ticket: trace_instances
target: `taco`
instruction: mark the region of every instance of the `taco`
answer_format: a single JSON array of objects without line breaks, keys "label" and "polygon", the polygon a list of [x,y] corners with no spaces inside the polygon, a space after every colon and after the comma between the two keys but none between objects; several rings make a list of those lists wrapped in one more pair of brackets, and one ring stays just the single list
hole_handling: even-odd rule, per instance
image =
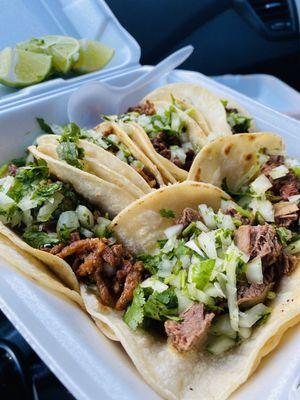
[{"label": "taco", "polygon": [[171,98],[174,99],[177,106],[183,110],[188,111],[189,115],[199,124],[208,137],[212,140],[220,136],[228,135],[233,133],[246,133],[254,130],[254,124],[248,113],[242,107],[232,100],[220,99],[216,95],[200,85],[186,82],[187,83],[179,83],[169,84],[154,90],[143,99],[143,101],[171,101]]},{"label": "taco", "polygon": [[[300,278],[299,260],[296,256],[300,243],[296,229],[292,225],[288,235],[283,235],[281,224],[262,223],[246,205],[243,210],[222,190],[210,184],[187,181],[160,189],[138,200],[120,213],[113,221],[111,226],[117,236],[140,261],[140,282],[135,281],[133,298],[122,311],[107,307],[85,285],[81,285],[81,292],[87,309],[94,319],[103,322],[113,330],[146,382],[165,399],[193,399],[218,400],[227,399],[254,371],[263,357],[276,347],[285,331],[300,320],[300,297],[298,289]],[[237,209],[237,213],[232,214],[232,208]]]},{"label": "taco", "polygon": [[[85,170],[93,174],[126,190],[133,192],[134,196],[137,198],[164,184],[162,177],[156,167],[116,124],[110,123],[101,124],[92,130],[80,129],[76,124],[72,123],[63,127],[54,125],[49,125],[40,122],[44,130],[48,133],[56,134],[61,136],[53,138],[52,135],[46,135],[38,138],[39,150],[45,151],[47,154],[65,161],[71,165],[80,166]],[[71,152],[62,151],[64,146],[67,147],[72,146],[82,150],[78,152],[74,161],[69,154]]]},{"label": "taco", "polygon": [[[154,103],[147,102],[136,107],[129,108],[127,113],[116,118],[116,120],[125,131],[127,126],[133,126],[132,132],[126,132],[130,136],[157,167],[165,178],[171,183],[178,181],[184,181],[187,177],[187,173],[196,154],[207,142],[206,135],[198,124],[186,113],[177,108],[174,104],[163,101],[153,102]],[[171,175],[173,179],[168,176]]]}]

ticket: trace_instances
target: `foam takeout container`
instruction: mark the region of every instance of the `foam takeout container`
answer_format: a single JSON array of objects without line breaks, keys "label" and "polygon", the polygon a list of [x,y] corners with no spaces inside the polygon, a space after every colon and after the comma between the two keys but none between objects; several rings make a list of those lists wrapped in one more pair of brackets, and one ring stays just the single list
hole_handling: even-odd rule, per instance
[{"label": "foam takeout container", "polygon": [[[86,314],[68,300],[38,285],[21,274],[0,257],[0,307],[33,348],[54,373],[78,400],[114,399],[147,400],[159,400],[158,396],[140,377],[129,358],[120,345],[105,338]],[[76,21],[84,17],[87,5],[97,11],[99,20],[114,27],[115,42],[110,43],[116,50],[116,54],[127,46],[127,61],[117,54],[115,62],[120,59],[120,65],[108,65],[106,70],[67,81],[59,80],[51,81],[26,89],[4,95],[0,100],[0,159],[1,163],[22,155],[25,149],[39,133],[36,117],[44,118],[48,122],[59,124],[67,123],[67,101],[72,92],[84,82],[94,79],[101,79],[115,85],[125,85],[148,71],[151,67],[138,65],[139,48],[133,38],[123,29],[103,2],[99,0],[77,1],[58,0],[54,1],[34,1],[26,3],[30,12],[37,16],[42,15],[41,6],[53,13],[53,4],[62,10],[80,10],[76,18],[71,12],[63,14],[69,16],[68,29],[73,24],[73,30],[50,30],[46,20],[39,33],[60,33],[90,36],[79,23],[77,31]],[[250,400],[254,398],[268,400],[295,400],[300,398],[296,388],[299,380],[300,362],[300,329],[297,325],[287,333],[278,348],[264,360],[256,373],[230,399],[235,400]],[[141,97],[155,87],[168,83],[180,81],[187,81],[201,84],[216,93],[222,98],[233,98],[249,111],[254,118],[258,130],[277,132],[285,139],[288,153],[292,156],[300,157],[300,122],[278,113],[196,72],[177,70],[153,83],[141,93]],[[0,38],[3,18],[0,13]],[[26,39],[22,30],[22,37],[14,40]],[[15,0],[14,4],[23,2]],[[94,20],[98,20],[94,14]]]}]

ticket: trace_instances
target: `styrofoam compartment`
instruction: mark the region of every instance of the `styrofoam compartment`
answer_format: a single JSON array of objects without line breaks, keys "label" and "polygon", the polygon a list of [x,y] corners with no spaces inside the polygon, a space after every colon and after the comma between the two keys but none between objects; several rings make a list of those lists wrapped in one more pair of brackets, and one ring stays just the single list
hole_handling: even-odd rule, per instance
[{"label": "styrofoam compartment", "polygon": [[24,89],[14,89],[0,84],[0,106],[7,105],[22,99],[27,99],[36,95],[83,82],[92,79],[98,79],[104,76],[113,74],[121,70],[138,65],[140,57],[140,47],[133,37],[123,28],[107,5],[104,0],[9,0],[0,0],[0,50],[6,47],[14,47],[18,42],[28,40],[33,37],[39,37],[45,35],[67,35],[79,39],[84,38],[96,40],[116,50],[112,59],[102,70],[95,72],[67,79],[61,78],[52,79]]},{"label": "styrofoam compartment", "polygon": [[[68,301],[41,287],[19,274],[5,262],[1,260],[0,293],[0,307],[33,348],[62,382],[78,400],[115,399],[137,400],[144,399],[155,400],[159,398],[143,381],[120,345],[105,338],[84,312]],[[21,155],[26,146],[30,144],[38,133],[35,117],[42,117],[49,122],[60,124],[68,122],[66,113],[68,98],[75,88],[70,86],[47,94],[41,94],[30,100],[13,104],[0,112],[0,158],[2,162]],[[231,400],[250,400],[254,398],[268,400],[298,399],[300,395],[296,388],[300,366],[300,331],[298,326],[291,329],[276,350],[265,359],[255,375],[232,396]],[[188,81],[201,84],[212,90],[222,98],[233,98],[246,108],[253,117],[259,130],[273,131],[282,135],[286,142],[289,154],[300,157],[299,134],[300,122],[278,113],[198,73],[178,70],[149,86],[141,93],[141,97],[155,87],[168,83],[179,81]],[[147,71],[152,67],[140,67],[102,80],[117,85],[125,85]]]},{"label": "styrofoam compartment", "polygon": [[218,82],[238,91],[263,104],[275,110],[300,120],[300,93],[279,79],[274,76],[267,74],[232,75],[228,74],[226,75],[212,77]]}]

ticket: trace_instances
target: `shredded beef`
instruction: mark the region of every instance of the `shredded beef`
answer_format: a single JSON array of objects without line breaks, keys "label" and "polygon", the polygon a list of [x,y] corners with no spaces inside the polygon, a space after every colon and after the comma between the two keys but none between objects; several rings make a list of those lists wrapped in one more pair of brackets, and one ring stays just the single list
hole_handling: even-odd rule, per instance
[{"label": "shredded beef", "polygon": [[288,255],[284,253],[282,253],[279,266],[280,266],[283,274],[285,275],[289,275],[292,273],[293,273],[297,266],[298,260],[296,256],[294,255]]},{"label": "shredded beef", "polygon": [[300,193],[300,180],[296,177],[294,173],[290,172],[287,175],[281,178],[274,180],[273,183],[272,189],[271,189],[275,196],[279,196],[284,200],[288,200],[289,197]]},{"label": "shredded beef", "polygon": [[210,327],[212,319],[214,318],[215,314],[211,313],[205,313],[203,304],[200,303],[195,304],[179,316],[184,320],[180,322],[168,320],[164,324],[166,332],[173,346],[180,352],[188,351],[194,349],[200,349],[207,337],[208,331]]},{"label": "shredded beef", "polygon": [[79,240],[81,239],[80,234],[79,232],[74,232],[70,234],[70,242],[74,242]]},{"label": "shredded beef", "polygon": [[[152,144],[155,150],[162,156],[167,159],[171,160],[171,153],[170,146],[176,145],[181,147],[181,143],[180,138],[176,135],[171,135],[164,131],[158,133],[155,137],[151,139]],[[175,165],[182,169],[189,170],[194,159],[196,154],[193,149],[189,149],[185,151],[186,157],[185,162],[182,162],[178,157],[174,157],[172,161]]]},{"label": "shredded beef", "polygon": [[263,165],[261,170],[263,174],[268,175],[271,170],[283,164],[284,164],[284,157],[280,155],[271,155],[266,163]]},{"label": "shredded beef", "polygon": [[251,221],[246,217],[242,216],[238,211],[231,207],[229,208],[227,208],[224,212],[224,214],[229,215],[237,219],[242,222],[243,225],[246,225],[251,223],[253,221]]},{"label": "shredded beef", "polygon": [[199,212],[191,208],[185,208],[182,212],[182,214],[178,220],[177,219],[176,224],[183,224],[184,228],[188,226],[191,222],[201,220],[201,216],[200,216]]},{"label": "shredded beef", "polygon": [[60,244],[50,249],[44,249],[67,261],[72,267],[77,277],[83,281],[93,282],[96,284],[100,301],[104,305],[115,308],[122,311],[132,299],[134,290],[142,279],[143,267],[143,263],[139,261],[134,263],[131,255],[120,243],[109,247],[107,239],[94,238],[78,240],[78,236],[74,234],[73,241],[68,245]]},{"label": "shredded beef", "polygon": [[280,202],[275,204],[274,203],[275,219],[275,224],[280,227],[290,227],[294,222],[298,220],[299,216],[299,210],[298,206],[294,203],[290,202]]},{"label": "shredded beef", "polygon": [[243,225],[239,227],[235,233],[235,240],[236,244],[242,251],[250,256],[250,258],[254,258],[258,256],[262,258],[263,264],[264,266],[268,266],[275,263],[281,255],[282,251],[282,247],[277,238],[275,230],[271,225],[266,224],[255,226]]},{"label": "shredded beef", "polygon": [[148,100],[147,99],[145,103],[138,104],[140,105],[134,107],[130,107],[128,110],[128,112],[136,112],[140,114],[144,114],[150,116],[155,114],[156,112],[154,105],[151,101]]},{"label": "shredded beef", "polygon": [[240,308],[249,308],[257,304],[265,301],[267,294],[272,288],[275,283],[271,282],[269,283],[255,284],[253,283],[249,284],[245,284],[238,287],[237,300],[238,298],[238,304]]}]

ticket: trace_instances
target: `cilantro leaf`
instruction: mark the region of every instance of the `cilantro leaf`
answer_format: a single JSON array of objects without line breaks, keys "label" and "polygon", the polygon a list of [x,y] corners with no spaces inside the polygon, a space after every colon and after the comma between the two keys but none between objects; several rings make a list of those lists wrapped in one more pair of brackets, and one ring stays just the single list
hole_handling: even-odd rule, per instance
[{"label": "cilantro leaf", "polygon": [[169,209],[164,209],[164,208],[160,210],[159,211],[160,215],[165,218],[174,218],[175,216],[175,214],[173,210]]},{"label": "cilantro leaf", "polygon": [[191,281],[196,284],[197,289],[198,289],[202,290],[209,282],[210,277],[213,269],[215,265],[215,260],[213,259],[209,259],[207,260],[201,261],[197,264],[192,265],[190,268]]},{"label": "cilantro leaf", "polygon": [[52,130],[51,126],[46,123],[43,118],[36,118],[37,121],[39,126],[41,129],[41,130],[45,132],[46,133],[51,134],[55,133]]},{"label": "cilantro leaf", "polygon": [[154,320],[163,321],[167,318],[177,316],[178,312],[178,300],[173,288],[170,288],[160,293],[154,292],[149,296],[144,306],[144,315]]},{"label": "cilantro leaf", "polygon": [[142,323],[144,318],[144,312],[143,307],[145,303],[145,299],[143,290],[139,285],[134,291],[133,300],[131,304],[127,309],[123,317],[125,322],[132,330],[136,330]]},{"label": "cilantro leaf", "polygon": [[83,152],[78,149],[77,145],[73,142],[61,142],[57,147],[57,152],[59,159],[65,161],[69,164],[77,168],[82,169],[83,167],[79,160],[83,158]]},{"label": "cilantro leaf", "polygon": [[40,248],[47,245],[54,245],[58,243],[59,243],[59,239],[55,233],[49,233],[31,230],[26,230],[22,236],[26,243],[35,248]]},{"label": "cilantro leaf", "polygon": [[62,182],[58,181],[53,183],[47,183],[45,180],[45,183],[41,184],[34,193],[32,197],[33,199],[36,198],[40,198],[41,200],[42,201],[49,197],[53,196],[55,192],[56,192],[61,190],[63,185]]}]

